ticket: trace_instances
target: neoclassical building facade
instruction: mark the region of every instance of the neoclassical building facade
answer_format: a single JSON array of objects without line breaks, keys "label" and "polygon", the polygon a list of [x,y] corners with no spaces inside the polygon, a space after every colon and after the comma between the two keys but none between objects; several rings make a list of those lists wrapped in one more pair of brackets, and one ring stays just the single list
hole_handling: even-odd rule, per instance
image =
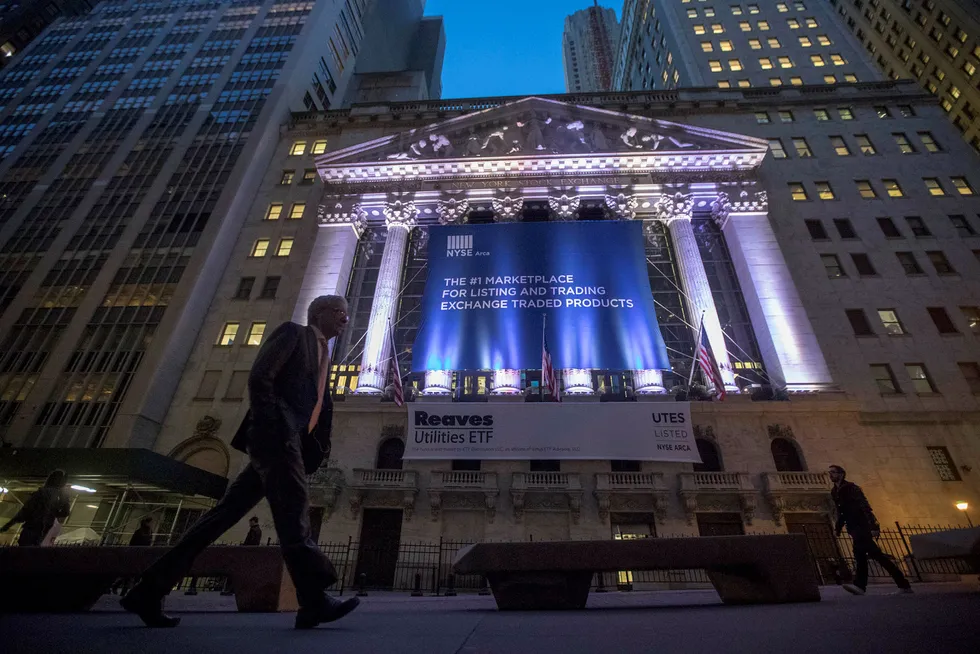
[{"label": "neoclassical building facade", "polygon": [[[831,517],[826,466],[840,463],[865,488],[883,523],[949,523],[960,519],[953,502],[978,500],[978,385],[971,375],[980,358],[970,308],[980,295],[978,200],[958,185],[974,188],[975,158],[915,86],[889,82],[819,90],[779,89],[510,98],[359,106],[349,110],[295,115],[259,188],[237,246],[237,263],[226,271],[156,446],[157,452],[191,451],[185,443],[201,419],[221,420],[209,437],[226,443],[246,409],[245,380],[263,334],[284,319],[305,322],[305,307],[317,295],[336,292],[349,298],[351,324],[333,347],[334,431],[331,458],[312,479],[316,531],[321,542],[604,538],[784,531],[827,532]],[[648,275],[670,364],[662,370],[560,370],[564,402],[587,407],[592,403],[689,401],[702,463],[569,460],[429,461],[403,458],[409,412],[431,403],[529,403],[546,401],[538,369],[412,371],[412,345],[421,323],[430,230],[432,226],[580,220],[641,222]],[[723,401],[708,401],[687,383],[700,316],[729,392]],[[943,145],[937,153],[921,145],[913,159],[892,145],[898,132]],[[404,375],[406,406],[392,402],[390,367],[393,351]],[[908,215],[933,226],[931,241],[920,240]],[[925,174],[949,191],[942,198],[931,192]],[[223,463],[233,473],[242,463],[232,452]],[[956,277],[935,266],[940,251]],[[859,149],[866,142],[878,144],[874,157]],[[935,319],[942,307],[953,331]],[[907,254],[923,265],[911,274]]]}]

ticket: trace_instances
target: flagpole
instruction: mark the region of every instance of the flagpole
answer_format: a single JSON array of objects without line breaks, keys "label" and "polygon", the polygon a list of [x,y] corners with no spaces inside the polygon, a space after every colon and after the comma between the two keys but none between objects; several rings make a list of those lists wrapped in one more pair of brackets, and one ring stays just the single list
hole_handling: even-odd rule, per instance
[{"label": "flagpole", "polygon": [[688,389],[690,389],[697,364],[699,351],[700,351],[700,343],[703,327],[703,323],[705,311],[703,311],[699,324],[699,328],[695,342],[694,355],[687,385]]}]

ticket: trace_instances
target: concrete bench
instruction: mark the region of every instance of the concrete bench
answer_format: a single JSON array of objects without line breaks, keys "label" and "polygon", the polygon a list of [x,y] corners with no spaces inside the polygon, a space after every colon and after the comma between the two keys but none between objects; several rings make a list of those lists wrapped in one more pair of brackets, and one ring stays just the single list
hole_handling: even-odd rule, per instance
[{"label": "concrete bench", "polygon": [[782,535],[728,536],[693,538],[547,542],[492,543],[475,544],[459,551],[452,565],[455,574],[478,574],[487,577],[499,610],[584,609],[594,573],[606,571],[642,571],[672,569],[704,569],[725,604],[756,604],[819,601],[820,596],[805,536],[800,534]]},{"label": "concrete bench", "polygon": [[[167,550],[157,547],[80,547],[9,547],[0,549],[0,612],[71,612],[88,611],[119,577],[136,577]],[[293,584],[285,567],[278,547],[215,546],[207,549],[198,557],[188,576],[227,576],[235,593],[238,610],[244,612],[296,611],[297,607]]]}]

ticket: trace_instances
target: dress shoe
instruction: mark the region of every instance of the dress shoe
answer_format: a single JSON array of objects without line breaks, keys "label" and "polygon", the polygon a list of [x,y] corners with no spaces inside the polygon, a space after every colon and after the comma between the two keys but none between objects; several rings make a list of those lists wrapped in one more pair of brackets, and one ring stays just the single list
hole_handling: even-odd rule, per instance
[{"label": "dress shoe", "polygon": [[295,623],[295,629],[311,629],[321,624],[335,621],[347,615],[359,605],[360,601],[356,596],[343,601],[330,597],[325,597],[325,603],[316,607],[302,608],[297,612]]},{"label": "dress shoe", "polygon": [[866,594],[866,590],[859,587],[853,584],[843,584],[842,588],[846,591],[852,594],[856,595],[861,596]]},{"label": "dress shoe", "polygon": [[180,623],[180,618],[175,618],[162,612],[162,598],[152,598],[147,592],[140,592],[138,585],[120,600],[120,604],[126,611],[136,614],[148,627],[159,628],[170,628],[175,627]]}]

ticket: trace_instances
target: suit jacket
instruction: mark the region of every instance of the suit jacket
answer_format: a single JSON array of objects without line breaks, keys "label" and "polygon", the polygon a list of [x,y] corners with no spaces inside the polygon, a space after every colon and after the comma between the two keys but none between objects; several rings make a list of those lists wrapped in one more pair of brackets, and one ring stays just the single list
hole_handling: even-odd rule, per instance
[{"label": "suit jacket", "polygon": [[234,448],[244,452],[261,451],[265,455],[276,452],[276,445],[292,437],[298,437],[302,445],[304,466],[308,475],[314,472],[330,453],[330,435],[332,420],[332,401],[329,390],[329,384],[325,387],[322,405],[317,424],[312,432],[308,432],[308,425],[317,401],[317,390],[319,375],[319,362],[317,340],[312,327],[286,321],[272,332],[261,347],[249,374],[248,387],[250,408],[231,443]]},{"label": "suit jacket", "polygon": [[834,486],[831,492],[837,511],[836,531],[838,535],[846,524],[850,535],[870,533],[880,528],[878,522],[863,491],[858,485],[845,480],[838,486]]}]

